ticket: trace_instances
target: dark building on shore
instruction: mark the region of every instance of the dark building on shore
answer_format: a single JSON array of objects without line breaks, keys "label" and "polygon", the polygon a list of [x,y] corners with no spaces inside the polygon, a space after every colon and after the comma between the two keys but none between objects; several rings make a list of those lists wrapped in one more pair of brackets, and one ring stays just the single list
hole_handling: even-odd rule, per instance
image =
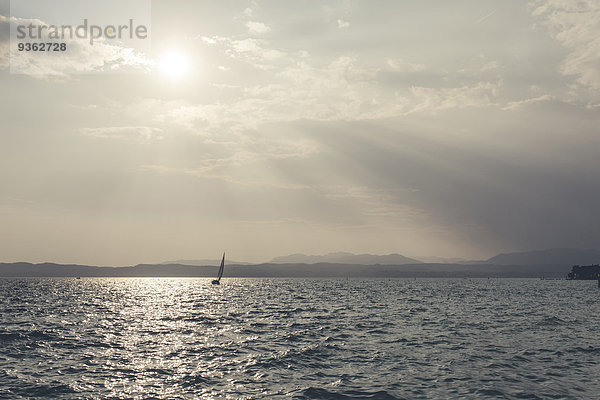
[{"label": "dark building on shore", "polygon": [[567,278],[575,280],[593,280],[600,279],[600,265],[596,264],[595,265],[583,266],[576,265],[572,267],[572,271],[568,274]]}]

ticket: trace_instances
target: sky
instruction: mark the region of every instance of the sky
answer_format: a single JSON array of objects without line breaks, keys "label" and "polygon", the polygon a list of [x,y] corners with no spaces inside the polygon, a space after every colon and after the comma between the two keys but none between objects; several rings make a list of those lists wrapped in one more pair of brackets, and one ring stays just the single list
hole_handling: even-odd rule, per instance
[{"label": "sky", "polygon": [[[0,229],[0,262],[53,262],[119,266],[176,259],[218,258],[224,250],[232,259],[259,262],[290,253],[322,254],[336,251],[486,259],[498,253],[558,247],[600,248],[600,1],[547,0],[407,1],[403,0],[193,1],[151,1],[151,49],[134,53],[124,44],[98,43],[91,47],[72,41],[72,52],[43,65],[31,58],[20,59],[21,74],[10,73],[10,24],[52,17],[48,8],[10,17],[8,0],[0,0]],[[115,73],[96,73],[109,64]]]}]

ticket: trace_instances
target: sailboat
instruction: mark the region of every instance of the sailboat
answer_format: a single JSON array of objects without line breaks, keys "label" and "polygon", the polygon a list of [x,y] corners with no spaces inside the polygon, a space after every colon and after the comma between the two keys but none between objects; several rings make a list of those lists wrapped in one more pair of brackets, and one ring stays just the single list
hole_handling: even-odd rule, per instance
[{"label": "sailboat", "polygon": [[225,254],[224,252],[222,259],[218,273],[217,279],[213,280],[212,283],[214,285],[218,285],[220,284],[220,280],[222,277],[224,270],[224,264]]}]

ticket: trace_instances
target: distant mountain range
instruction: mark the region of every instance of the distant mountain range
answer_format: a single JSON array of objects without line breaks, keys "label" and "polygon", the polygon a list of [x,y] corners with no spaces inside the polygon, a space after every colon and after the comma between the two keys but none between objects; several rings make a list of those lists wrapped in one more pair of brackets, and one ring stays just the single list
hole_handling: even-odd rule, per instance
[{"label": "distant mountain range", "polygon": [[[286,264],[226,265],[224,277],[264,278],[297,278],[301,277],[314,278],[411,278],[415,277],[460,278],[466,277],[475,278],[543,277],[564,278],[571,269],[566,266],[501,266],[486,264],[471,265],[451,264],[368,265],[320,263],[314,264],[296,264]],[[80,265],[64,265],[48,263],[40,264],[20,263],[0,264],[0,277],[190,277],[211,278],[217,275],[217,266],[202,266],[155,264],[144,264],[128,267],[100,267]]]},{"label": "distant mountain range", "polygon": [[298,263],[306,264],[327,263],[333,263],[359,265],[401,265],[427,263],[473,265],[483,264],[504,265],[519,265],[540,266],[547,265],[558,266],[563,265],[570,266],[575,265],[596,264],[600,263],[600,250],[592,249],[581,249],[555,248],[542,250],[507,253],[501,253],[487,260],[469,260],[457,258],[423,257],[419,260],[411,258],[395,253],[387,255],[356,254],[340,252],[323,255],[314,255],[294,254],[272,259],[271,263],[279,264]]},{"label": "distant mountain range", "polygon": [[272,258],[271,263],[278,264],[305,264],[328,263],[333,263],[355,265],[395,265],[418,264],[423,263],[421,261],[403,256],[395,253],[387,255],[355,254],[343,252],[338,252],[334,253],[329,253],[325,255],[316,255],[294,254],[286,256]]},{"label": "distant mountain range", "polygon": [[487,260],[486,263],[497,265],[565,265],[570,266],[575,265],[596,264],[600,263],[600,250],[592,249],[563,249],[557,248],[544,250],[509,253],[497,255]]},{"label": "distant mountain range", "polygon": [[[565,277],[573,265],[600,264],[600,251],[592,249],[549,249],[547,250],[500,254],[485,261],[466,261],[458,263],[424,263],[398,254],[380,255],[341,253],[332,253],[321,256],[310,256],[298,254],[274,258],[271,263],[255,264],[232,262],[226,263],[225,277],[472,277]],[[65,265],[50,263],[34,264],[22,262],[16,263],[0,263],[0,277],[208,277],[215,276],[220,260],[181,260],[175,263],[163,264],[143,264],[126,267],[103,267],[80,265]]]},{"label": "distant mountain range", "polygon": [[[221,259],[203,259],[191,260],[181,259],[183,260],[166,261],[162,262],[163,265],[168,264],[174,264],[196,266],[217,266],[221,263]],[[229,260],[225,260],[228,264],[243,265],[252,265],[252,263]]]}]

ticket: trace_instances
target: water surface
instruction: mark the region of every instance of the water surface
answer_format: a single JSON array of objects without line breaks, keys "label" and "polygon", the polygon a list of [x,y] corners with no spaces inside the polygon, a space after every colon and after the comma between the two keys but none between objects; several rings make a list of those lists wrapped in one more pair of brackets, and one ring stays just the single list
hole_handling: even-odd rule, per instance
[{"label": "water surface", "polygon": [[93,278],[87,279],[0,279],[0,399],[47,397],[66,398],[200,398],[399,399],[476,397],[499,398],[595,398],[600,391],[600,291],[595,282],[579,281],[433,279],[403,280],[225,279],[220,286],[210,285],[210,279],[130,279]]}]

